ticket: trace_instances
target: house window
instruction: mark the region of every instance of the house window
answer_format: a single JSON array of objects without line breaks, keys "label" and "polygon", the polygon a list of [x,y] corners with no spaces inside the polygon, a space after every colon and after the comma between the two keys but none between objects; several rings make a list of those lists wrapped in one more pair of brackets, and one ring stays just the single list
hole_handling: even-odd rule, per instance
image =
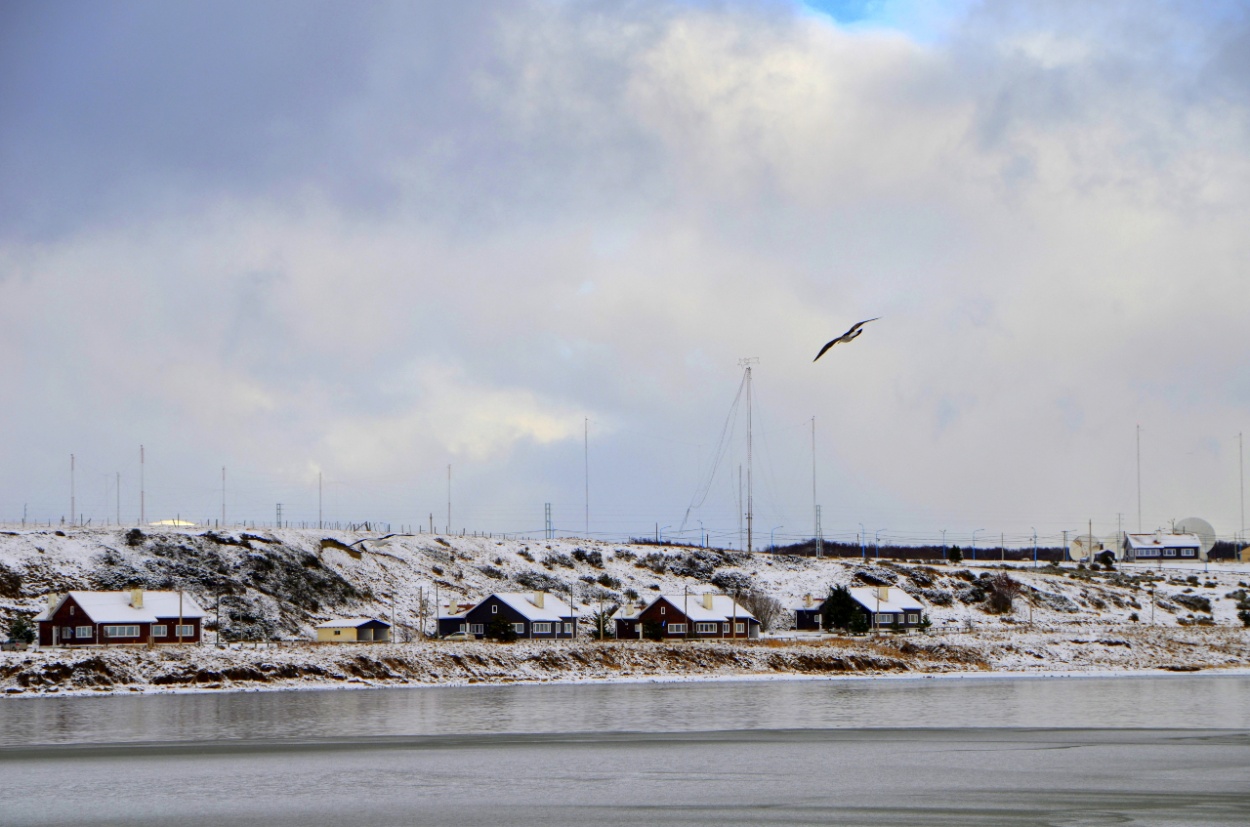
[{"label": "house window", "polygon": [[667,627],[669,634],[685,634],[687,630],[687,624],[683,623],[670,623]]},{"label": "house window", "polygon": [[569,622],[565,622],[563,625],[563,630],[564,634],[573,634],[573,623]]},{"label": "house window", "polygon": [[660,606],[659,613],[664,616],[666,607],[662,606]]},{"label": "house window", "polygon": [[735,623],[735,634],[745,634],[745,623]]},{"label": "house window", "polygon": [[1190,557],[1194,557],[1194,549],[1190,548],[1186,548],[1181,550],[1181,556]]},{"label": "house window", "polygon": [[195,633],[194,625],[187,624],[189,625],[177,625],[175,628],[175,635],[182,638],[193,637]]},{"label": "house window", "polygon": [[472,634],[477,635],[484,634],[484,624],[471,624]]},{"label": "house window", "polygon": [[74,637],[74,631],[72,627],[62,627],[61,637],[64,639],[70,639]]},{"label": "house window", "polygon": [[76,628],[76,637],[83,638],[91,638],[93,635],[93,630],[91,626],[81,626]]},{"label": "house window", "polygon": [[907,614],[907,622],[912,624],[919,623],[919,616],[916,614]]},{"label": "house window", "polygon": [[727,621],[723,625],[723,631],[724,633],[728,633],[730,629],[730,625]]},{"label": "house window", "polygon": [[463,634],[468,634],[470,630],[470,624],[466,623],[461,623],[459,628],[459,632]]},{"label": "house window", "polygon": [[535,622],[533,625],[533,632],[536,634],[550,634],[551,630],[552,624],[548,622]]},{"label": "house window", "polygon": [[515,632],[519,635],[525,635],[525,623],[512,623]]},{"label": "house window", "polygon": [[69,613],[71,617],[75,615],[75,606],[71,605],[69,608]]},{"label": "house window", "polygon": [[336,629],[332,631],[335,636],[341,635],[341,631],[342,630]]},{"label": "house window", "polygon": [[157,624],[152,626],[151,631],[151,637],[163,637],[167,636],[167,625],[163,624]]},{"label": "house window", "polygon": [[104,636],[110,638],[135,638],[139,636],[139,627],[136,625],[107,625],[103,627],[104,631]]},{"label": "house window", "polygon": [[492,605],[491,608],[492,614],[497,614],[498,612],[498,605]]},{"label": "house window", "polygon": [[704,634],[715,634],[718,630],[718,624],[714,622],[698,622],[695,627],[697,633]]},{"label": "house window", "polygon": [[1171,557],[1176,557],[1176,550],[1173,548],[1168,548],[1164,550],[1164,556]]}]

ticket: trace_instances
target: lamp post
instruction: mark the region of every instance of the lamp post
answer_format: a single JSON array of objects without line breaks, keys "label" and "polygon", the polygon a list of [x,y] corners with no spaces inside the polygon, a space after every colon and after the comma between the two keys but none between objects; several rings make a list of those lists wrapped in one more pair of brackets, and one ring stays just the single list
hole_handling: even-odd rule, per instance
[{"label": "lamp post", "polygon": [[707,541],[706,532],[702,520],[698,520],[700,527],[700,532],[701,546],[706,547]]},{"label": "lamp post", "polygon": [[881,532],[886,529],[880,529],[875,532],[874,538],[875,552],[875,556],[878,561],[880,559],[879,542],[879,536]]},{"label": "lamp post", "polygon": [[775,549],[775,544],[774,540],[775,536],[775,531],[780,528],[784,528],[784,525],[774,526],[770,531],[770,548]]},{"label": "lamp post", "polygon": [[947,559],[946,532],[947,532],[946,528],[941,530],[942,538],[942,542],[943,560]]},{"label": "lamp post", "polygon": [[977,533],[986,530],[984,529],[977,529],[972,532],[971,551],[973,560],[976,560],[976,537]]},{"label": "lamp post", "polygon": [[658,542],[663,543],[663,531],[666,529],[671,527],[671,525],[666,525],[659,528],[657,532]]},{"label": "lamp post", "polygon": [[1033,532],[1033,539],[1034,551],[1033,560],[1035,568],[1037,567],[1038,557],[1037,531],[1035,527],[1031,527]]},{"label": "lamp post", "polygon": [[860,533],[861,553],[861,558],[866,560],[866,530],[863,523],[859,523],[861,531]]}]

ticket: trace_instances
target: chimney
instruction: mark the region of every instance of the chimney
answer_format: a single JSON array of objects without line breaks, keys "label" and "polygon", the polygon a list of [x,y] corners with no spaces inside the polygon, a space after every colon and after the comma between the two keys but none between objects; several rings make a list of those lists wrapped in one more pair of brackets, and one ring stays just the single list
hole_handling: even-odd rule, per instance
[{"label": "chimney", "polygon": [[879,586],[877,589],[877,596],[878,600],[888,602],[889,598],[889,586]]},{"label": "chimney", "polygon": [[804,607],[812,607],[813,599],[811,593],[806,593],[804,596]]},{"label": "chimney", "polygon": [[48,611],[50,612],[55,608],[61,597],[61,595],[57,593],[48,593]]},{"label": "chimney", "polygon": [[703,608],[707,610],[713,610],[713,605],[714,595],[711,593],[704,593],[702,597],[703,597]]},{"label": "chimney", "polygon": [[130,606],[136,609],[143,609],[143,592],[142,588],[132,588],[130,591],[131,597]]},{"label": "chimney", "polygon": [[541,591],[537,591],[533,593],[532,601],[537,608],[544,608],[544,603],[545,593]]}]

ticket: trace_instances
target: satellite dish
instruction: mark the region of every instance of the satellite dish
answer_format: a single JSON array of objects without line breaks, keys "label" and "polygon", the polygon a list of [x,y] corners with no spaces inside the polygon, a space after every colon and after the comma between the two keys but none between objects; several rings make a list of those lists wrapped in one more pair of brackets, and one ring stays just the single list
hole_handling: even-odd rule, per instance
[{"label": "satellite dish", "polygon": [[1208,560],[1208,555],[1215,543],[1215,531],[1211,524],[1202,518],[1194,517],[1188,517],[1176,523],[1175,530],[1180,533],[1197,535],[1200,543],[1199,556],[1204,562]]},{"label": "satellite dish", "polygon": [[1094,556],[1106,549],[1101,541],[1089,534],[1077,536],[1072,540],[1069,550],[1070,558],[1074,561],[1082,562],[1091,560]]}]

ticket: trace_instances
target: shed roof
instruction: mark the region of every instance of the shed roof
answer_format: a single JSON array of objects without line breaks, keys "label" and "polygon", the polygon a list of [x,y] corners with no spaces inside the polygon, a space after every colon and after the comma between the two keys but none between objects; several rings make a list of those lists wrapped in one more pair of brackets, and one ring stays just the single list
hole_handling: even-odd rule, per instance
[{"label": "shed roof", "polygon": [[390,624],[377,618],[365,617],[354,617],[352,618],[336,618],[319,624],[314,628],[357,628],[369,624],[379,624],[388,628]]},{"label": "shed roof", "polygon": [[71,596],[93,623],[152,623],[158,620],[175,618],[192,619],[203,618],[205,613],[188,593],[182,592],[180,605],[180,593],[176,591],[142,591],[142,609],[132,606],[132,593],[128,591],[70,591],[50,609],[46,609],[35,617],[35,621],[48,620]]}]

